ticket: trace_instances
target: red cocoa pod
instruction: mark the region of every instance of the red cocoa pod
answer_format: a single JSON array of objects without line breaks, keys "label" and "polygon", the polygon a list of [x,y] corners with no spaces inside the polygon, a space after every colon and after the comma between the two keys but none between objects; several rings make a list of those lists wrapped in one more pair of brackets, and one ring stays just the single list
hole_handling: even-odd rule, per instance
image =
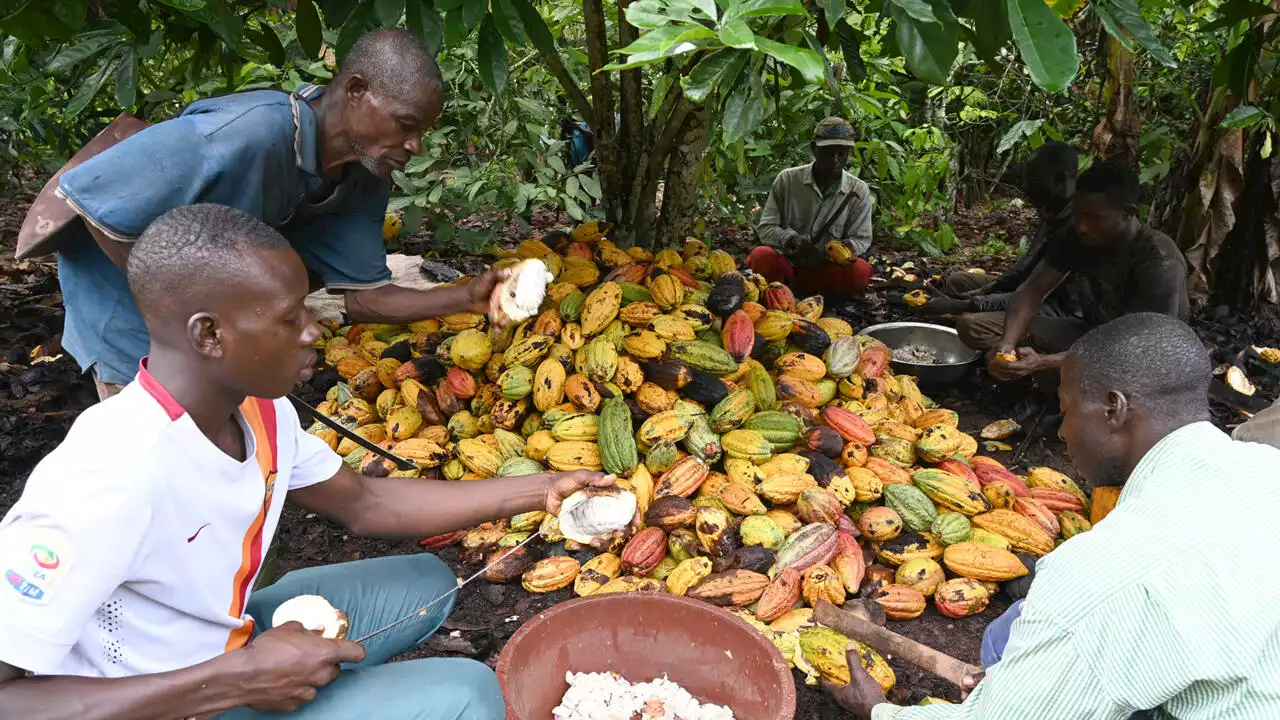
[{"label": "red cocoa pod", "polygon": [[794,568],[784,568],[773,580],[760,597],[756,611],[756,618],[763,622],[769,623],[791,610],[801,597],[802,573]]},{"label": "red cocoa pod", "polygon": [[1054,512],[1039,500],[1029,497],[1017,497],[1014,503],[1014,511],[1032,520],[1046,532],[1051,538],[1056,537],[1060,534],[1060,525]]},{"label": "red cocoa pod", "polygon": [[455,366],[448,370],[445,381],[455,397],[463,399],[470,399],[476,394],[477,388],[477,384],[473,375],[469,372],[459,367]]},{"label": "red cocoa pod", "polygon": [[421,546],[429,550],[436,550],[445,548],[459,543],[466,536],[466,530],[460,530],[424,538],[418,542]]},{"label": "red cocoa pod", "polygon": [[742,363],[751,355],[755,341],[755,332],[753,323],[745,311],[737,310],[730,315],[724,322],[721,335],[723,345],[736,362]]},{"label": "red cocoa pod", "polygon": [[1038,501],[1055,514],[1067,511],[1079,513],[1083,512],[1083,504],[1078,497],[1068,491],[1039,487],[1029,489],[1030,498]]},{"label": "red cocoa pod", "polygon": [[828,406],[822,410],[822,419],[826,425],[834,430],[847,442],[856,442],[864,446],[870,446],[876,442],[875,432],[869,424],[859,416],[846,408],[834,406]]},{"label": "red cocoa pod", "polygon": [[917,618],[923,613],[926,606],[926,599],[920,591],[904,585],[896,584],[890,584],[882,587],[872,595],[873,599],[885,609],[888,618],[896,620],[907,620]]},{"label": "red cocoa pod", "polygon": [[626,545],[621,555],[623,566],[637,575],[646,575],[652,572],[666,555],[667,551],[667,539],[665,534],[659,527],[646,527],[638,532]]},{"label": "red cocoa pod", "polygon": [[794,311],[796,306],[796,299],[791,289],[787,285],[777,282],[768,284],[763,298],[764,304],[768,309],[779,310],[790,313]]}]

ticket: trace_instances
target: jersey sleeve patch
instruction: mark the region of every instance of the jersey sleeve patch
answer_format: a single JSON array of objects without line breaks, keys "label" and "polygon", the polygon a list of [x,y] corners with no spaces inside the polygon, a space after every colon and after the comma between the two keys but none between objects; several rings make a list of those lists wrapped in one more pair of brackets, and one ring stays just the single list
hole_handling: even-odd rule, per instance
[{"label": "jersey sleeve patch", "polygon": [[72,565],[72,553],[68,538],[60,530],[38,527],[13,527],[11,531],[0,536],[0,572],[3,576],[3,586],[0,591],[15,593],[27,602],[38,604],[48,604],[60,581],[69,572]]}]

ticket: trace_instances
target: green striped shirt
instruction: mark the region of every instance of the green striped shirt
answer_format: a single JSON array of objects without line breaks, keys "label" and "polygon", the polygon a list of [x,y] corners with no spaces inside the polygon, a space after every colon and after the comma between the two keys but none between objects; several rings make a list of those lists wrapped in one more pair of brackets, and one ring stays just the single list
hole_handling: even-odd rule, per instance
[{"label": "green striped shirt", "polygon": [[1121,720],[1138,710],[1152,710],[1155,718],[1234,720],[1280,718],[1280,450],[1260,444],[1235,442],[1206,421],[1186,426],[1165,437],[1143,458],[1126,483],[1115,509],[1093,530],[1073,538],[1038,562],[1036,577],[1002,657],[963,704],[904,708],[883,704],[876,707],[872,720],[938,720],[956,718],[988,720]]}]

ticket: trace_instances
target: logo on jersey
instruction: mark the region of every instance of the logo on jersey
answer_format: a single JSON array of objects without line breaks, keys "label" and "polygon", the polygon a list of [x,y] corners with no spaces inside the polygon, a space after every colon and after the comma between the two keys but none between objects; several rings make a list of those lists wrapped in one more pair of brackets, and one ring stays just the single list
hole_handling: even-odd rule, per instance
[{"label": "logo on jersey", "polygon": [[28,602],[44,603],[49,601],[52,592],[61,577],[69,571],[72,559],[66,535],[55,528],[10,526],[0,536],[0,571],[7,586]]},{"label": "logo on jersey", "polygon": [[45,595],[45,590],[37,585],[28,580],[21,574],[14,570],[10,569],[5,572],[5,579],[8,585],[24,597],[33,600],[42,600]]},{"label": "logo on jersey", "polygon": [[38,567],[47,570],[54,570],[58,568],[60,564],[60,560],[58,554],[51,548],[46,545],[37,543],[31,546],[31,552],[32,558]]}]

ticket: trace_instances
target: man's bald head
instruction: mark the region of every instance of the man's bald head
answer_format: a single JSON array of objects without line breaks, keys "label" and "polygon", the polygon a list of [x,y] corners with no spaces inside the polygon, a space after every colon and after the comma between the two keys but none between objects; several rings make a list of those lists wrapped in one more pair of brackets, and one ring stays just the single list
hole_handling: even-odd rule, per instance
[{"label": "man's bald head", "polygon": [[369,33],[361,38],[342,61],[339,73],[328,86],[323,102],[329,120],[321,124],[328,141],[335,140],[343,145],[341,152],[344,157],[354,159],[375,176],[388,177],[395,170],[404,168],[409,158],[421,152],[421,134],[436,121],[444,105],[444,89],[438,65],[422,44],[409,32],[396,28],[386,28]]},{"label": "man's bald head", "polygon": [[1069,356],[1079,374],[1079,389],[1087,394],[1100,396],[1110,391],[1122,391],[1146,412],[1171,419],[1179,418],[1190,409],[1207,411],[1207,389],[1212,374],[1209,356],[1204,346],[1192,329],[1184,323],[1167,315],[1152,313],[1135,313],[1124,316],[1090,331],[1072,346]]},{"label": "man's bald head", "polygon": [[385,28],[370,32],[359,39],[343,59],[334,84],[341,85],[352,76],[361,76],[373,91],[380,94],[399,95],[407,92],[438,91],[443,88],[442,76],[437,62],[413,34],[401,28]]},{"label": "man's bald head", "polygon": [[264,251],[292,253],[290,245],[278,232],[254,217],[231,207],[209,204],[197,204],[176,208],[154,220],[134,245],[129,257],[127,272],[131,290],[153,333],[174,322],[184,323],[192,312],[215,311],[229,289],[239,286],[250,275],[256,275],[262,268],[258,259]]},{"label": "man's bald head", "polygon": [[1211,376],[1210,356],[1192,329],[1176,318],[1154,313],[1137,313],[1124,316],[1090,331],[1073,345],[1063,365],[1059,396],[1064,412],[1063,436],[1076,463],[1095,484],[1120,484],[1154,441],[1185,424],[1209,419],[1207,391]]},{"label": "man's bald head", "polygon": [[151,334],[153,355],[159,352],[188,365],[189,370],[240,395],[279,397],[287,392],[315,359],[309,348],[319,334],[304,303],[308,288],[306,268],[286,239],[270,226],[243,212],[226,206],[199,204],[175,208],[153,221],[131,249],[127,269],[131,289]]},{"label": "man's bald head", "polygon": [[207,204],[177,207],[154,220],[131,249],[127,269],[130,288],[153,335],[183,327],[191,313],[216,311],[230,288],[238,287],[250,275],[262,269],[256,259],[264,251],[293,252],[287,240],[272,228],[254,217],[231,207]]}]

